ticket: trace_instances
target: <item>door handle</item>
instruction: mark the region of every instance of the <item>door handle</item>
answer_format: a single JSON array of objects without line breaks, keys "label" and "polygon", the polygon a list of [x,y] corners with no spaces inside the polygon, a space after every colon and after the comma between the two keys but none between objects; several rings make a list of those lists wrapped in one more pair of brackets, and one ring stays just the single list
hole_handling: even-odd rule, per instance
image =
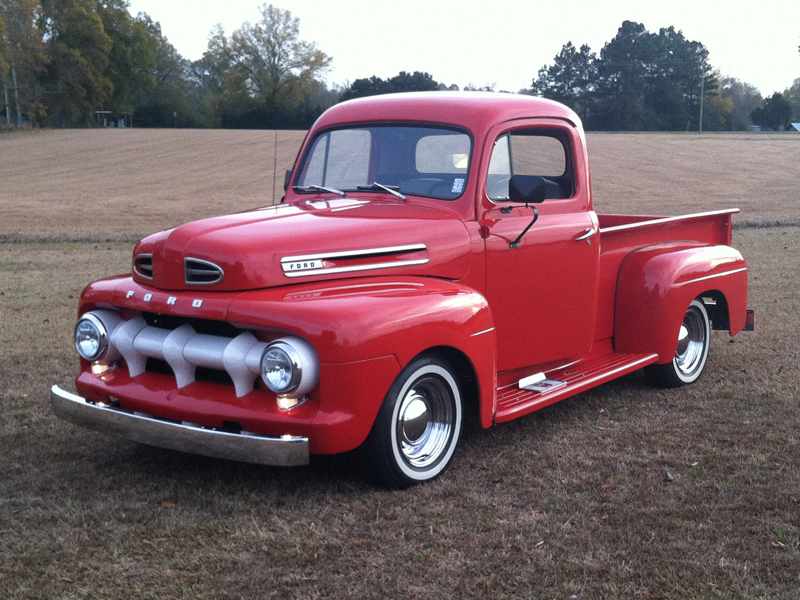
[{"label": "door handle", "polygon": [[597,233],[597,230],[593,228],[587,228],[583,234],[576,238],[576,241],[581,241],[586,240],[593,236]]}]

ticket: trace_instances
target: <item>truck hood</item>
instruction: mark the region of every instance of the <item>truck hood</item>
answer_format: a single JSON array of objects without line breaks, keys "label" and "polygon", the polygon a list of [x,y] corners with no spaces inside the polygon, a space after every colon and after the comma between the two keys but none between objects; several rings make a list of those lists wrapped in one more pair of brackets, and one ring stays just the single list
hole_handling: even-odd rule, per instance
[{"label": "truck hood", "polygon": [[461,280],[467,274],[471,249],[470,236],[457,214],[445,207],[438,208],[380,199],[342,199],[273,206],[247,212],[197,221],[143,238],[134,250],[134,280],[164,290],[206,289],[210,291],[238,291],[267,288],[302,282],[385,274],[418,275]]}]

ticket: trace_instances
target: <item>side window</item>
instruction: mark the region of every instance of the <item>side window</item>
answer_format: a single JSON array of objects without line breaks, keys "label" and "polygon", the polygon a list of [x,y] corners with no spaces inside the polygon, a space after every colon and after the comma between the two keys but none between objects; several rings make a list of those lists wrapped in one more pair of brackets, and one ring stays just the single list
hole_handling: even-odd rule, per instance
[{"label": "side window", "polygon": [[536,175],[548,178],[560,178],[565,175],[566,167],[566,157],[564,145],[556,138],[543,135],[525,135],[511,134],[512,144],[513,174],[526,175]]},{"label": "side window", "polygon": [[545,177],[548,199],[570,198],[574,190],[574,182],[568,142],[563,134],[557,130],[543,129],[530,130],[517,130],[504,134],[496,140],[490,161],[486,190],[488,197],[493,200],[503,200],[508,198],[508,180],[513,175],[528,175]]}]

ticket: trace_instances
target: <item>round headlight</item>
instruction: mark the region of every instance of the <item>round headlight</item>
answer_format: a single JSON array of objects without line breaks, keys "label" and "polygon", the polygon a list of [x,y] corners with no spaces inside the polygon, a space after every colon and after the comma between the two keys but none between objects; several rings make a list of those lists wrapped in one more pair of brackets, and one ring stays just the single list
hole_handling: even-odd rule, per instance
[{"label": "round headlight", "polygon": [[100,358],[106,350],[108,343],[108,332],[102,322],[92,314],[88,313],[79,319],[75,331],[75,346],[80,356],[89,361],[94,361]]},{"label": "round headlight", "polygon": [[282,342],[275,342],[267,347],[261,358],[261,376],[268,388],[275,393],[284,394],[292,391],[297,388],[302,377],[302,364],[299,355],[289,344]]}]

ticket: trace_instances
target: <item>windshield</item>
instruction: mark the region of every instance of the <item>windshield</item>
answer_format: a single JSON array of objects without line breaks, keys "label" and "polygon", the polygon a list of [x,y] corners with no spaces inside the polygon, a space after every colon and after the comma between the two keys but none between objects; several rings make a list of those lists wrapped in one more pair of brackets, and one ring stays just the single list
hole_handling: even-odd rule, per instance
[{"label": "windshield", "polygon": [[467,179],[472,145],[471,136],[459,130],[417,125],[398,125],[384,126],[376,125],[345,128],[326,131],[317,135],[307,150],[299,173],[294,182],[295,190],[302,192],[313,192],[323,188],[345,191],[355,191],[367,189],[384,193],[396,192],[447,200],[455,199],[463,193]]}]

